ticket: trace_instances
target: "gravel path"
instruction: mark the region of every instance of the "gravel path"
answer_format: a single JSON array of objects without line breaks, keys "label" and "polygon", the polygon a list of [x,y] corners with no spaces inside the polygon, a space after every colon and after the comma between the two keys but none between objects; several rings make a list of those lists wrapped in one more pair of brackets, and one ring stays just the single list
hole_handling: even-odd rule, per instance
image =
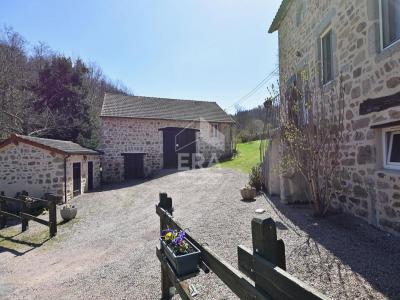
[{"label": "gravel path", "polygon": [[[79,218],[59,227],[59,235],[36,249],[23,244],[18,250],[0,249],[0,299],[160,299],[160,267],[155,255],[160,220],[154,211],[159,192],[166,192],[173,198],[175,217],[230,263],[237,267],[237,244],[251,247],[251,232],[250,223],[256,208],[266,208],[265,217],[270,216],[277,222],[279,237],[285,240],[288,272],[307,282],[334,299],[394,299],[400,296],[400,239],[379,231],[356,219],[342,215],[332,215],[325,219],[317,220],[311,217],[306,207],[283,206],[275,199],[269,199],[260,194],[254,202],[241,202],[238,189],[247,182],[247,175],[228,170],[213,168],[173,173],[164,172],[150,181],[107,186],[102,191],[86,194],[76,199],[76,203],[79,208]],[[192,280],[200,293],[195,299],[237,299],[214,275],[202,275]],[[44,228],[34,224],[29,231],[32,235]]]}]

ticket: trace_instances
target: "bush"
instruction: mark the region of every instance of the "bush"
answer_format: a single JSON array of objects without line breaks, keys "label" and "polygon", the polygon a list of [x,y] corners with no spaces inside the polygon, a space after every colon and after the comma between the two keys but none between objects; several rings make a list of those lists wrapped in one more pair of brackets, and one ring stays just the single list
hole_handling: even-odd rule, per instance
[{"label": "bush", "polygon": [[253,167],[252,168],[249,174],[249,185],[253,187],[258,191],[262,190],[261,189],[262,183],[262,164],[260,163]]}]

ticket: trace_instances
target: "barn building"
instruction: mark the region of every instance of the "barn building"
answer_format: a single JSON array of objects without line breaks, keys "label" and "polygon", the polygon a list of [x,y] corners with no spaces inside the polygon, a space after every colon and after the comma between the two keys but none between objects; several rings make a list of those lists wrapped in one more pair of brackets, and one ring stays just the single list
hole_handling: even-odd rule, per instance
[{"label": "barn building", "polygon": [[231,156],[233,147],[232,140],[234,120],[215,102],[171,99],[113,94],[105,94],[101,115],[102,126],[101,131],[101,142],[103,178],[107,182],[117,182],[125,179],[142,178],[161,168],[173,168],[192,167]]}]

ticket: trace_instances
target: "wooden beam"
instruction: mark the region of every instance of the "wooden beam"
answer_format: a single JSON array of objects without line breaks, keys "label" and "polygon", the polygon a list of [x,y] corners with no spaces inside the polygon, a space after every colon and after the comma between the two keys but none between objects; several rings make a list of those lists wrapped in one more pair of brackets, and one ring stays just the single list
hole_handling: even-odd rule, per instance
[{"label": "wooden beam", "polygon": [[25,200],[21,199],[6,197],[4,196],[0,196],[0,200],[8,202],[14,202],[18,203],[25,202]]},{"label": "wooden beam", "polygon": [[272,264],[268,261],[252,251],[243,246],[238,246],[238,261],[239,269],[251,278],[256,279],[257,277],[263,279],[256,282],[258,285],[269,294],[270,294],[273,299],[292,300],[328,300],[329,298],[314,289],[288,273],[282,269]]},{"label": "wooden beam", "polygon": [[361,103],[359,109],[359,114],[361,115],[365,115],[374,112],[378,112],[392,107],[399,106],[400,104],[400,92],[399,92],[392,95],[377,98],[369,99],[366,100]]},{"label": "wooden beam", "polygon": [[39,218],[35,216],[25,213],[21,213],[21,218],[24,219],[31,220],[39,223],[46,226],[50,226],[50,222]]},{"label": "wooden beam", "polygon": [[[256,289],[254,283],[243,273],[232,266],[212,251],[207,247],[200,244],[192,233],[185,235],[201,252],[201,258],[204,262],[240,299],[250,300],[259,299],[267,300],[271,298],[263,292]],[[163,223],[169,227],[178,230],[183,230],[184,227],[178,222],[174,220],[170,214],[163,209],[157,206],[156,211]]]},{"label": "wooden beam", "polygon": [[172,268],[163,256],[161,250],[158,248],[156,248],[156,254],[160,262],[163,269],[167,274],[170,281],[174,286],[179,294],[183,300],[193,300],[193,298],[189,290],[189,286],[186,280],[179,280],[176,276],[174,271]]},{"label": "wooden beam", "polygon": [[19,219],[21,219],[21,217],[17,215],[3,211],[0,211],[0,215],[14,218]]}]

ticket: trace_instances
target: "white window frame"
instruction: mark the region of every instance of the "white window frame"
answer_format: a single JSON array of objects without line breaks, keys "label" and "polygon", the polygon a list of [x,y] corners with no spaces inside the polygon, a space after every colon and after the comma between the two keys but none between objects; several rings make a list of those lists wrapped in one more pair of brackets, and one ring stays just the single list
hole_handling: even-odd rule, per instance
[{"label": "white window frame", "polygon": [[[329,26],[321,33],[320,37],[320,41],[321,61],[321,79],[322,83],[324,86],[329,84],[330,83],[334,80],[333,59],[333,54],[332,35],[333,31],[331,26]],[[323,39],[331,30],[331,56],[332,54],[331,61],[331,67],[332,77],[330,81],[324,82],[324,57],[323,52],[324,54],[323,47]]]},{"label": "white window frame", "polygon": [[388,157],[391,152],[393,143],[393,135],[396,134],[400,134],[400,127],[392,127],[390,128],[386,128],[382,130],[382,138],[383,148],[382,146],[383,152],[383,164],[385,169],[387,169],[400,170],[400,163],[392,162],[388,162]]},{"label": "white window frame", "polygon": [[384,42],[383,25],[383,8],[382,1],[384,0],[379,0],[379,16],[380,34],[380,50],[382,51],[391,47],[399,43],[400,43],[400,38],[396,40],[390,44],[386,46],[384,46]]}]

